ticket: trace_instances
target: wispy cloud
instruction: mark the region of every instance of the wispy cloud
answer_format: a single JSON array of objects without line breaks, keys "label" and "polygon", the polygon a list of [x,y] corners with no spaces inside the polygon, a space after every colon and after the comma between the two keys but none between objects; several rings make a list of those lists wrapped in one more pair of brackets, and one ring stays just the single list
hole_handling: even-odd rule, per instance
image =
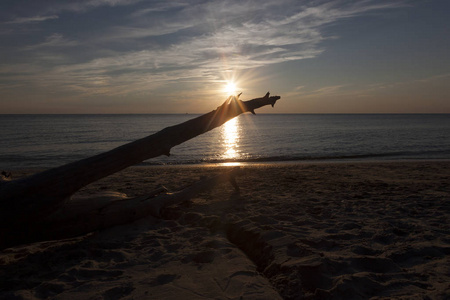
[{"label": "wispy cloud", "polygon": [[[40,41],[22,48],[27,56],[34,55],[38,58],[50,58],[41,61],[36,60],[32,63],[38,67],[40,73],[24,72],[19,76],[21,80],[45,88],[50,87],[85,93],[98,93],[108,95],[124,94],[139,91],[148,91],[163,84],[200,78],[205,82],[215,82],[221,79],[219,74],[227,70],[244,70],[297,60],[317,57],[325,50],[322,41],[333,38],[324,34],[323,26],[344,19],[372,12],[399,7],[405,2],[351,1],[298,1],[294,0],[254,1],[165,1],[143,2],[136,0],[91,0],[87,1],[54,2],[51,6],[42,8],[42,12],[53,13],[45,17],[16,18],[15,23],[38,22],[58,18],[58,14],[69,11],[79,14],[71,18],[87,18],[87,11],[104,6],[112,7],[128,6],[127,13],[105,25],[82,31],[75,28],[50,32],[42,27],[43,35]],[[16,66],[15,74],[20,74],[22,65],[3,61],[0,72],[5,74]],[[53,57],[58,57],[57,62],[47,63]],[[66,20],[62,17],[57,21],[64,25]],[[61,48],[66,48],[65,56],[61,56]],[[69,51],[76,46],[78,51]],[[98,17],[93,12],[91,18]],[[336,86],[331,91],[341,88]]]},{"label": "wispy cloud", "polygon": [[56,33],[54,33],[47,37],[46,37],[45,41],[41,43],[25,47],[24,49],[27,50],[36,50],[41,48],[68,47],[72,47],[78,45],[79,43],[75,41],[64,38],[62,34]]},{"label": "wispy cloud", "polygon": [[122,6],[133,5],[144,0],[89,0],[85,1],[81,0],[76,0],[74,1],[55,1],[52,5],[46,6],[45,10],[51,11],[57,13],[68,11],[77,12],[85,12],[99,7],[106,6],[113,7],[118,6]]},{"label": "wispy cloud", "polygon": [[157,13],[169,11],[173,9],[177,9],[184,8],[188,7],[190,4],[185,2],[169,1],[155,1],[151,7],[137,10],[129,16],[131,17],[129,18],[140,18],[144,16],[148,16]]},{"label": "wispy cloud", "polygon": [[386,83],[387,82],[379,83],[375,83],[368,86],[360,92],[367,94],[376,91],[380,91],[394,89],[400,87],[406,88],[407,87],[412,87],[423,84],[436,83],[447,83],[450,78],[450,73],[441,74],[422,78],[412,79],[412,80],[392,82]]},{"label": "wispy cloud", "polygon": [[56,15],[51,15],[47,16],[42,16],[22,17],[18,17],[10,21],[4,22],[4,24],[21,24],[32,23],[43,22],[49,20],[57,19],[60,18]]},{"label": "wispy cloud", "polygon": [[405,81],[401,81],[385,83],[375,83],[357,86],[343,85],[339,85],[325,86],[314,89],[309,89],[304,86],[298,86],[290,91],[283,94],[283,96],[287,98],[306,99],[315,99],[319,98],[326,99],[341,99],[344,97],[352,99],[370,97],[377,97],[382,98],[383,93],[390,93],[394,92],[406,94],[410,91],[420,89],[425,90],[437,85],[448,86],[447,82],[450,78],[450,73],[437,75],[423,78],[413,79]]},{"label": "wispy cloud", "polygon": [[[53,0],[42,2],[33,1],[31,5],[25,0],[17,0],[11,6],[12,8],[16,7],[20,7],[21,14],[26,14],[26,16],[21,16],[13,15],[9,21],[4,21],[3,24],[20,24],[42,22],[53,19],[58,19],[60,14],[64,12],[77,12],[79,13],[84,12],[104,6],[111,7],[132,5],[144,0],[89,0],[87,1],[83,0],[57,1]],[[24,8],[28,6],[31,8],[28,11]]]},{"label": "wispy cloud", "polygon": [[284,96],[286,97],[307,99],[323,97],[330,97],[338,95],[344,95],[342,94],[348,95],[349,91],[345,89],[349,86],[345,85],[334,85],[330,86],[326,86],[315,89],[309,89],[304,86],[300,86],[296,87],[291,91],[285,93]]}]

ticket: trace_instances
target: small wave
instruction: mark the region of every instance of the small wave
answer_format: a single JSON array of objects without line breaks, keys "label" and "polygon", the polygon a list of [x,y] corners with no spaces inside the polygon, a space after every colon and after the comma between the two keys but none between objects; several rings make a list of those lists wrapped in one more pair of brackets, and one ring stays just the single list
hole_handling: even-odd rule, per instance
[{"label": "small wave", "polygon": [[324,155],[316,155],[294,156],[271,156],[254,158],[231,161],[221,161],[224,162],[272,162],[295,161],[318,161],[341,160],[359,160],[382,159],[423,159],[440,158],[444,159],[450,157],[450,151],[446,152],[440,151],[430,151],[428,152],[399,152],[377,153],[353,154]]},{"label": "small wave", "polygon": [[288,155],[284,156],[266,156],[232,159],[223,159],[211,158],[211,159],[168,161],[152,160],[144,161],[138,165],[173,165],[206,164],[239,163],[255,163],[284,162],[307,161],[338,161],[351,160],[392,159],[396,160],[409,159],[449,159],[450,155],[450,150],[448,151],[441,151],[415,152],[413,151],[378,153],[348,154],[324,155],[312,155],[292,156]]}]

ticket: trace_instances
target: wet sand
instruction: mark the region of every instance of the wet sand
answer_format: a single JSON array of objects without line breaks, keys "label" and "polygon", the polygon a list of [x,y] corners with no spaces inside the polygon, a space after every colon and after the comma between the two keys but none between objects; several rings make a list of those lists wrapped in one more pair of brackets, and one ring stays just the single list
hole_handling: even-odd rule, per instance
[{"label": "wet sand", "polygon": [[[6,249],[0,252],[0,299],[385,299],[450,299],[450,161],[420,161],[416,162],[365,162],[278,164],[241,167],[244,173],[237,179],[241,190],[238,195],[230,184],[221,184],[209,191],[201,193],[190,201],[164,210],[163,219],[149,217],[128,225],[118,226],[73,239],[43,242]],[[171,167],[132,167],[93,184],[80,192],[85,195],[117,190],[130,196],[145,194],[161,184],[173,191],[205,177],[222,172],[227,167],[207,166]],[[23,176],[26,171],[17,171],[14,176]]]}]

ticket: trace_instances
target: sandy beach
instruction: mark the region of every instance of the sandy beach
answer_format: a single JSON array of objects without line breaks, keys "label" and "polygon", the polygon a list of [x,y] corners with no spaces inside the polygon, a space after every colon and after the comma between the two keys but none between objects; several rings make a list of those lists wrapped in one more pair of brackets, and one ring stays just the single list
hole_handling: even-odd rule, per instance
[{"label": "sandy beach", "polygon": [[[231,184],[221,184],[183,204],[167,208],[162,219],[148,217],[127,225],[118,226],[72,239],[42,242],[5,249],[0,252],[0,299],[450,299],[450,161],[406,161],[402,162],[350,162],[247,165],[241,166],[243,173],[237,180],[241,193],[236,193]],[[79,193],[86,195],[107,191],[117,191],[132,196],[143,195],[161,184],[174,191],[201,179],[223,172],[227,166],[159,166],[155,167],[132,167],[90,185]],[[17,171],[12,173],[17,179],[31,171]]]}]

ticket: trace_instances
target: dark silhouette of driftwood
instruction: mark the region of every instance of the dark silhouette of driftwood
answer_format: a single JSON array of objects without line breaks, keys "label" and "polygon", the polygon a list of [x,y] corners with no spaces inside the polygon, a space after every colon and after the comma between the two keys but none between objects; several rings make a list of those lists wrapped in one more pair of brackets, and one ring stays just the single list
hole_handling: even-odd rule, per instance
[{"label": "dark silhouette of driftwood", "polygon": [[[227,121],[245,112],[250,112],[254,114],[256,109],[269,104],[273,106],[280,97],[276,96],[270,97],[268,92],[264,97],[242,102],[238,97],[230,97],[220,106],[216,110],[180,124],[166,128],[156,133],[106,152],[75,162],[42,172],[23,179],[8,181],[0,181],[0,247],[4,247],[36,240],[42,239],[36,230],[41,223],[57,225],[55,217],[62,212],[63,207],[73,194],[83,187],[89,184],[147,159],[163,155],[170,155],[171,148],[188,140],[222,125]],[[164,202],[162,199],[171,199],[175,196],[167,196],[153,199],[156,202],[171,203],[172,199]],[[84,203],[88,211],[90,207],[88,199]],[[128,199],[125,206],[132,205],[133,202]],[[51,215],[54,221],[48,220]],[[88,230],[96,230],[94,226]],[[141,218],[136,216],[134,220]]]},{"label": "dark silhouette of driftwood", "polygon": [[20,243],[46,240],[63,239],[83,235],[90,232],[107,228],[118,225],[126,224],[150,215],[156,217],[161,217],[161,213],[166,207],[186,201],[187,201],[200,192],[213,188],[218,183],[229,181],[239,191],[235,183],[235,178],[240,172],[239,168],[197,182],[188,187],[176,192],[169,192],[165,187],[161,187],[143,196],[133,197],[130,198],[121,193],[108,192],[94,196],[74,198],[67,202],[59,209],[45,218],[40,223],[29,229],[20,236],[16,236],[16,241]]}]

